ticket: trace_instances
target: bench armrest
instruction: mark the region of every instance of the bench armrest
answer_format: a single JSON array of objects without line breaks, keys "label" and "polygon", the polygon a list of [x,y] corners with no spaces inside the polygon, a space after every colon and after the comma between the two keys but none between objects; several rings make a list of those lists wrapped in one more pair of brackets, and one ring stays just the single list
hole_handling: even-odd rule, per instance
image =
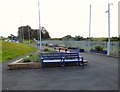
[{"label": "bench armrest", "polygon": [[83,56],[79,56],[78,59],[82,58],[80,59],[82,59],[82,62],[84,57]]},{"label": "bench armrest", "polygon": [[44,58],[42,57],[40,57],[40,58],[43,63]]}]

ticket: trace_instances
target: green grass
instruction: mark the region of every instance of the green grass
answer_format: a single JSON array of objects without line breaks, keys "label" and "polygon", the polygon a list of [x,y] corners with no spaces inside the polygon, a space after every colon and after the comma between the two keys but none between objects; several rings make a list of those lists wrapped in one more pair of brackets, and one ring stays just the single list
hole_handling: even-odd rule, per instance
[{"label": "green grass", "polygon": [[[25,45],[26,44],[29,44],[29,40],[24,40]],[[32,39],[31,41],[30,39],[30,43],[33,43]]]},{"label": "green grass", "polygon": [[90,39],[93,41],[103,41],[107,38],[103,37],[99,38],[101,37],[96,38],[98,37]]},{"label": "green grass", "polygon": [[0,61],[1,62],[5,62],[3,61],[9,60],[16,57],[26,54],[35,50],[37,50],[37,49],[33,47],[26,44],[19,43],[9,42],[4,42],[3,40],[2,45],[2,61]]}]

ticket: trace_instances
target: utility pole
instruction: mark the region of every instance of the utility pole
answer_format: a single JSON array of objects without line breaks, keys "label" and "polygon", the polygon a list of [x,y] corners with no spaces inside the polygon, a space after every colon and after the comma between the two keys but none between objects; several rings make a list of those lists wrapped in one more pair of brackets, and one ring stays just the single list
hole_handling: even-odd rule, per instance
[{"label": "utility pole", "polygon": [[22,30],[23,40],[23,44],[24,42],[24,31],[22,26]]},{"label": "utility pole", "polygon": [[90,37],[91,29],[91,6],[90,4],[90,8],[89,17],[89,46],[91,46],[90,43],[90,39],[91,41]]},{"label": "utility pole", "polygon": [[108,10],[104,13],[108,13],[108,36],[107,49],[107,55],[110,55],[110,5],[114,5],[112,3],[108,3]]},{"label": "utility pole", "polygon": [[19,31],[20,29],[20,42],[23,42],[23,33],[22,24],[22,20],[20,20],[20,26],[21,24]]},{"label": "utility pole", "polygon": [[39,43],[38,44],[40,52],[41,50],[41,30],[40,17],[40,5],[39,0],[38,1],[38,7],[39,19]]},{"label": "utility pole", "polygon": [[28,31],[29,41],[29,45],[30,43],[30,30],[28,25]]},{"label": "utility pole", "polygon": [[21,29],[20,27],[19,31],[20,39],[20,43],[22,40]]}]

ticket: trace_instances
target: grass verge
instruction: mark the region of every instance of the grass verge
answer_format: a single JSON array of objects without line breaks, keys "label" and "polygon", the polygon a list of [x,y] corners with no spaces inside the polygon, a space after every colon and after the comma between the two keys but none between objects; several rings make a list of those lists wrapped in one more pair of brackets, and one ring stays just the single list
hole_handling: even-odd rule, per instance
[{"label": "grass verge", "polygon": [[[22,55],[29,53],[29,52],[37,50],[37,48],[30,46],[26,44],[19,43],[9,42],[4,42],[3,40],[2,45],[2,61],[0,61],[1,62],[5,62],[3,61],[9,60]],[[1,60],[1,59],[0,58],[0,60]]]}]

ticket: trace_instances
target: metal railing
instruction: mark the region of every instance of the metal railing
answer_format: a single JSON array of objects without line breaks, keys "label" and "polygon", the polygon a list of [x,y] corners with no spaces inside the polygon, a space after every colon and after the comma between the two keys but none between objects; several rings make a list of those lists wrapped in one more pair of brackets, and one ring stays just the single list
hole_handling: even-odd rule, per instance
[{"label": "metal railing", "polygon": [[[47,41],[42,41],[43,44],[47,44],[60,45],[65,45],[67,47],[77,47],[85,50],[86,51],[90,51],[90,49],[95,47],[97,45],[102,46],[104,50],[107,50],[107,42],[101,41],[90,41],[92,42],[84,41],[65,41],[51,40],[45,40]],[[119,52],[120,43],[118,42],[110,42],[110,55],[113,55],[118,56]]]}]

